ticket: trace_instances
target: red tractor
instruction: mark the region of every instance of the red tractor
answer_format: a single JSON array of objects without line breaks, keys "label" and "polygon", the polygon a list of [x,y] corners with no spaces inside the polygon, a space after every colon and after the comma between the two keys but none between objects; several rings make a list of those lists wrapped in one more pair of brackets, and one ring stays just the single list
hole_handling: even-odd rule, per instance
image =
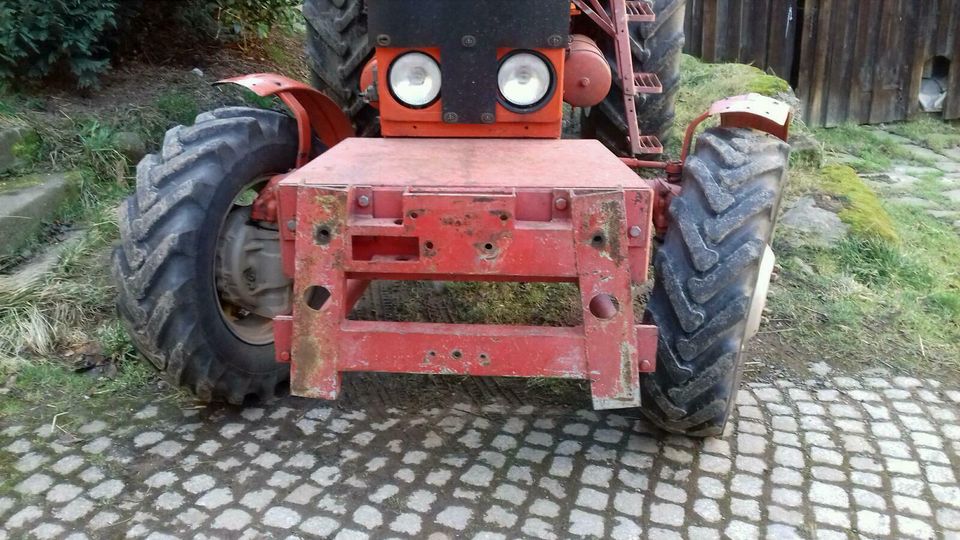
[{"label": "red tractor", "polygon": [[[121,207],[121,243],[114,255],[121,313],[139,350],[173,382],[190,388],[201,398],[240,403],[249,398],[268,398],[288,385],[294,395],[336,399],[342,372],[361,371],[586,379],[597,409],[637,408],[665,430],[702,436],[721,434],[738,388],[744,344],[757,328],[774,259],[769,248],[786,173],[790,108],[757,94],[719,101],[687,129],[679,161],[650,160],[663,150],[658,138],[671,121],[682,32],[682,2],[606,0],[307,0],[303,8],[311,27],[309,50],[317,88],[269,73],[226,81],[281,100],[292,114],[248,108],[224,108],[200,115],[193,126],[169,130],[160,153],[148,156],[138,165],[136,193]],[[558,327],[368,321],[349,317],[355,304],[373,280],[443,280],[577,283],[582,303],[583,325]],[[583,139],[560,139],[565,102],[582,109]],[[646,282],[655,236],[654,285],[643,315],[635,312],[632,286]],[[703,132],[688,156],[696,126],[711,115],[721,124]],[[640,177],[636,169],[661,170],[660,177]]]}]

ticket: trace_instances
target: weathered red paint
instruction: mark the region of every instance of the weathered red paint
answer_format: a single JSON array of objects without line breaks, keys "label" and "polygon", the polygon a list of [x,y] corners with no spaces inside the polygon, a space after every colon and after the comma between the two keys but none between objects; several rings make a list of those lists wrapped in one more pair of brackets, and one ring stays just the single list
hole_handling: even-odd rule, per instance
[{"label": "weathered red paint", "polygon": [[[294,279],[293,333],[290,340],[292,391],[297,395],[334,399],[339,391],[340,372],[371,371],[589,378],[597,408],[629,407],[639,404],[638,373],[655,370],[656,327],[635,323],[630,286],[647,280],[653,190],[597,141],[580,140],[349,139],[280,181],[279,198],[283,267]],[[571,328],[350,321],[346,318],[364,286],[373,279],[505,281],[563,281],[579,283],[585,324]],[[318,310],[316,290],[320,286],[330,295]],[[278,338],[278,351],[288,346]]]},{"label": "weathered red paint", "polygon": [[258,193],[257,197],[251,205],[251,219],[264,222],[277,223],[278,204],[277,199],[279,181],[286,177],[286,174],[274,175],[263,188]]}]

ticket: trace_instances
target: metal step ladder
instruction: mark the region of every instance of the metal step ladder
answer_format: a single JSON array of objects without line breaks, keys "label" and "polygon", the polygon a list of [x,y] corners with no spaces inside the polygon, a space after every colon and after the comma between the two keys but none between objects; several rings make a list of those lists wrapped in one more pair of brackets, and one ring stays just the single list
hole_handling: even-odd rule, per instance
[{"label": "metal step ladder", "polygon": [[658,94],[663,92],[662,84],[656,73],[636,72],[633,62],[629,24],[639,22],[653,22],[657,19],[652,6],[648,1],[610,0],[611,24],[615,40],[615,45],[625,109],[625,116],[628,126],[629,143],[634,154],[659,154],[663,152],[662,143],[653,135],[641,135],[636,114],[636,96],[643,94]]}]

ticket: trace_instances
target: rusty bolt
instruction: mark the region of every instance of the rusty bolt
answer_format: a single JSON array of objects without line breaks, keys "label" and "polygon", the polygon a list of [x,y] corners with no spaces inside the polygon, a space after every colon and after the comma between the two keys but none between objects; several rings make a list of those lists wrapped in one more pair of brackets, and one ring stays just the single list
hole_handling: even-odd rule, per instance
[{"label": "rusty bolt", "polygon": [[487,124],[494,123],[495,121],[495,115],[492,113],[487,112],[481,114],[481,122]]},{"label": "rusty bolt", "polygon": [[370,204],[370,197],[366,195],[360,195],[357,200],[357,203],[359,207],[365,208],[369,206]]},{"label": "rusty bolt", "polygon": [[548,37],[547,42],[550,47],[560,47],[562,44],[562,39],[560,35],[555,34]]},{"label": "rusty bolt", "polygon": [[628,233],[631,238],[635,238],[639,237],[642,233],[642,231],[641,227],[640,227],[636,225],[630,227]]},{"label": "rusty bolt", "polygon": [[391,42],[391,39],[389,35],[385,34],[381,34],[377,36],[376,40],[378,45],[381,46],[389,46]]},{"label": "rusty bolt", "polygon": [[554,205],[557,210],[565,210],[568,206],[568,200],[562,197],[558,197],[554,202]]},{"label": "rusty bolt", "polygon": [[295,231],[297,226],[297,223],[295,219],[291,219],[287,221],[286,226],[289,232],[290,231]]},{"label": "rusty bolt", "polygon": [[458,123],[459,118],[458,114],[454,112],[445,112],[443,115],[443,121],[446,123]]},{"label": "rusty bolt", "polygon": [[463,46],[468,48],[476,46],[477,41],[476,37],[468,34],[463,36],[461,42]]}]

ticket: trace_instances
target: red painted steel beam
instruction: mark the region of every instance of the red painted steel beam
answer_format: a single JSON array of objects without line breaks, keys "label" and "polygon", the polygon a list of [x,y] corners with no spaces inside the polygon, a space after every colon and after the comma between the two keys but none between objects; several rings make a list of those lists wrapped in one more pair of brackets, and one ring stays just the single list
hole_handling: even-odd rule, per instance
[{"label": "red painted steel beam", "polygon": [[[415,323],[347,320],[341,323],[339,349],[340,371],[369,371],[401,373],[451,374],[484,376],[545,377],[591,379],[599,375],[588,367],[585,352],[585,339],[582,327],[556,327]],[[649,353],[651,341],[656,346],[656,326],[635,325],[636,341]],[[652,371],[655,365],[654,354],[640,359],[643,371]]]}]

